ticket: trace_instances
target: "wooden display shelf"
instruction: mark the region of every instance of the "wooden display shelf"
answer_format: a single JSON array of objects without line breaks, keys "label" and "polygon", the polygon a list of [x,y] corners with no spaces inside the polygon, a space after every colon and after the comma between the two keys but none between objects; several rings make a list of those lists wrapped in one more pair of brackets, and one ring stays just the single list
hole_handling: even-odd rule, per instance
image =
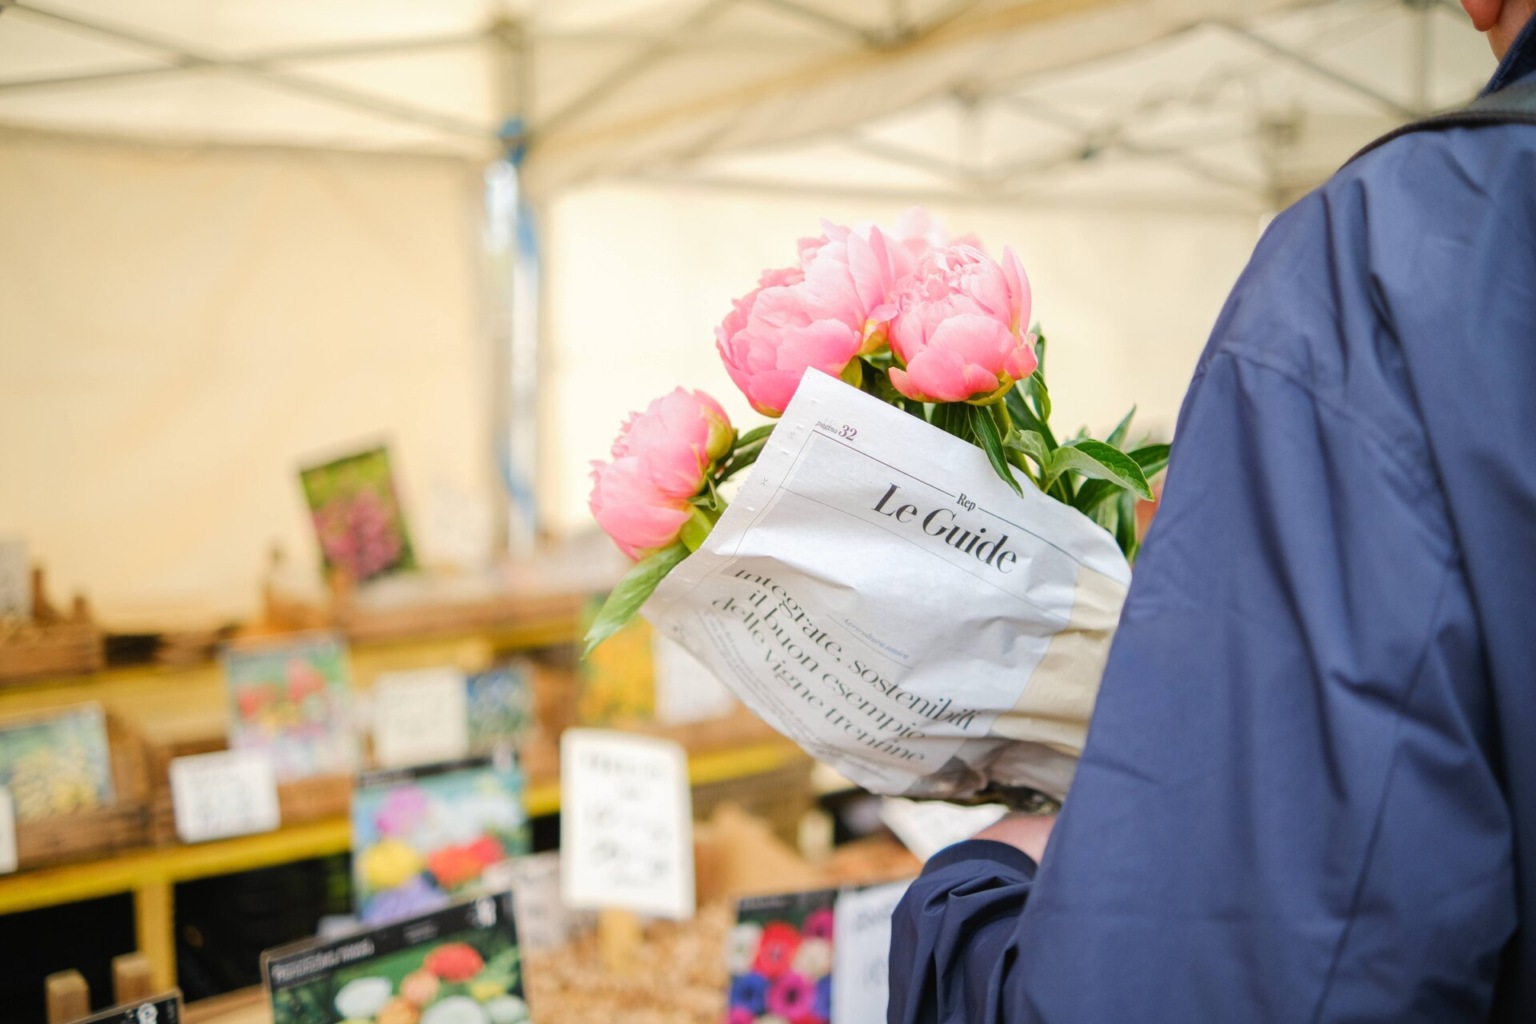
[{"label": "wooden display shelf", "polygon": [[[51,864],[0,877],[0,915],[125,893],[132,897],[138,948],[149,960],[156,990],[175,985],[174,891],[178,883],[338,854],[350,850],[351,836],[343,798],[350,799],[350,779],[322,780],[283,801],[284,826],[273,832],[193,845],[175,843],[161,781],[167,758],[225,735],[229,695],[219,664],[205,660],[187,664],[110,669],[14,682],[0,688],[0,718],[88,702],[100,703],[110,719],[131,724],[144,755],[142,766],[149,783],[134,823],[145,835],[135,844],[128,835],[113,841],[127,848],[80,863]],[[581,639],[583,612],[592,595],[606,590],[619,576],[612,547],[603,540],[603,552],[570,551],[474,580],[401,580],[394,589],[358,594],[330,624],[349,638],[352,686],[366,693],[379,673],[438,667],[484,665],[503,654],[555,648],[538,662],[535,689],[543,731],[524,751],[527,812],[537,818],[559,811],[557,739],[561,726],[573,724],[578,686],[566,653]],[[689,752],[689,773],[701,805],[745,794],[791,819],[795,792],[808,793],[810,758],[743,709],[733,716],[681,728],[635,727],[678,740]]]},{"label": "wooden display shelf", "polygon": [[[149,958],[155,988],[162,991],[176,985],[174,925],[174,887],[177,883],[348,852],[351,842],[350,822],[345,818],[330,819],[286,826],[275,831],[202,844],[159,847],[125,852],[106,860],[29,871],[0,878],[0,914],[14,913],[123,893],[133,895],[138,950]],[[810,764],[808,756],[789,741],[775,738],[690,755],[689,780],[695,787],[716,784]],[[525,804],[531,817],[557,813],[560,797],[558,779],[535,780],[526,791]]]},{"label": "wooden display shelf", "polygon": [[20,868],[29,869],[77,861],[97,860],[121,850],[145,846],[149,838],[149,783],[141,739],[136,730],[119,716],[108,712],[105,717],[114,795],[111,803],[92,810],[16,822],[16,852]]}]

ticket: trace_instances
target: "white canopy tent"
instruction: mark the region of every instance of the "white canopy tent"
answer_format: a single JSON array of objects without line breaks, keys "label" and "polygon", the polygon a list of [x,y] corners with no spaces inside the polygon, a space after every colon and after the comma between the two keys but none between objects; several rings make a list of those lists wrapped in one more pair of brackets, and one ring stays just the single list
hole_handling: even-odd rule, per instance
[{"label": "white canopy tent", "polygon": [[[817,183],[997,197],[1103,185],[1103,171],[1074,176],[1063,171],[1110,155],[1172,165],[1201,187],[1271,192],[1348,154],[1348,147],[1384,125],[1468,98],[1487,72],[1487,53],[1450,0],[553,0],[441,0],[435,3],[275,0],[258,4],[181,0],[10,0],[0,38],[0,123],[51,130],[198,143],[264,144],[492,158],[510,118],[531,142],[530,176],[540,192],[632,173],[803,185],[805,163],[837,166]],[[816,148],[786,153],[785,145],[810,141]]]},{"label": "white canopy tent", "polygon": [[[249,609],[266,546],[275,539],[307,565],[314,551],[291,475],[294,462],[385,433],[396,450],[421,549],[430,561],[473,561],[495,481],[493,431],[538,432],[536,487],[544,523],[565,532],[583,522],[586,460],[602,456],[622,415],[676,384],[705,387],[744,413],[710,350],[710,329],[764,266],[785,264],[819,219],[886,220],[922,201],[964,231],[1019,248],[1036,284],[1037,312],[1053,337],[1052,368],[1062,418],[1102,425],[1139,400],[1146,424],[1166,434],[1203,336],[1261,221],[1390,124],[1471,97],[1493,67],[1485,46],[1448,0],[568,0],[536,2],[361,0],[0,0],[0,534],[21,533],[67,585],[87,588],[110,616],[237,614]],[[542,214],[544,314],[537,363],[510,360],[505,281],[485,254],[483,172],[511,143],[524,152],[523,182]]]}]

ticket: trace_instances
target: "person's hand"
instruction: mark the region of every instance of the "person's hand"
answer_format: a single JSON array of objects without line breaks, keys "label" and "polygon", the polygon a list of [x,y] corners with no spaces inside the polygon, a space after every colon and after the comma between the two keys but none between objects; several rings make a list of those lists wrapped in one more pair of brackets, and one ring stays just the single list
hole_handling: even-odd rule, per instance
[{"label": "person's hand", "polygon": [[1005,816],[997,822],[978,833],[974,838],[997,841],[1016,847],[1032,858],[1038,864],[1042,861],[1051,832],[1057,820],[1056,815],[1037,815],[1014,812]]}]

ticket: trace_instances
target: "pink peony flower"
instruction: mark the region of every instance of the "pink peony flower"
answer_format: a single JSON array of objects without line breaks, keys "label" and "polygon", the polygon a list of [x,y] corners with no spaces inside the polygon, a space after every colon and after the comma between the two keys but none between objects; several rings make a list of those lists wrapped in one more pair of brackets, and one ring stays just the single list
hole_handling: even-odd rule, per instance
[{"label": "pink peony flower", "polygon": [[1000,265],[972,246],[956,245],[930,251],[912,276],[906,279],[897,298],[898,311],[890,327],[891,348],[903,366],[891,369],[890,380],[899,392],[918,401],[955,402],[994,395],[1035,371],[1034,335],[1026,333],[1031,301],[1029,283],[1016,253],[1006,248]]},{"label": "pink peony flower", "polygon": [[730,451],[735,434],[723,409],[705,393],[678,388],[652,402],[645,411],[629,417],[612,447],[613,462],[593,464],[593,487],[588,504],[596,521],[632,560],[673,543],[692,513],[687,500],[701,491],[709,465]]},{"label": "pink peony flower", "polygon": [[882,349],[887,341],[887,323],[896,310],[891,302],[900,274],[901,260],[877,227],[861,232],[824,222],[821,238],[801,240],[799,267],[765,271],[757,288],[735,302],[732,311],[716,330],[717,347],[730,375],[757,412],[778,417],[789,403],[806,369],[815,368],[834,376],[842,375],[856,357]]}]

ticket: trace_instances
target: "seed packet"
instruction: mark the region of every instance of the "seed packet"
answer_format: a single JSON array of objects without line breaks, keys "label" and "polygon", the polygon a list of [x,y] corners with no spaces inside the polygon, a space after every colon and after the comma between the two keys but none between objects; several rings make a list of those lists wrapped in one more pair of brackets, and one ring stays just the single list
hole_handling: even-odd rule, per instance
[{"label": "seed packet", "polygon": [[900,881],[875,885],[751,897],[738,902],[736,923],[726,938],[726,957],[730,980],[726,1024],[756,1024],[760,1021],[794,1021],[798,1024],[855,1024],[884,1018],[889,990],[886,968],[890,943],[891,915],[909,883]]},{"label": "seed packet", "polygon": [[313,522],[325,570],[341,568],[357,583],[383,575],[415,568],[416,563],[386,447],[377,447],[300,470],[300,480]]},{"label": "seed packet", "polygon": [[180,1024],[182,1013],[182,1000],[178,990],[151,998],[118,1005],[73,1023],[75,1024]]},{"label": "seed packet", "polygon": [[358,744],[352,727],[350,677],[346,645],[338,635],[327,633],[315,633],[248,643],[226,649],[222,658],[230,704],[230,748],[235,749],[264,749],[271,753],[277,780],[281,783],[316,775],[351,774],[358,765]]},{"label": "seed packet", "polygon": [[727,1024],[752,1024],[765,1020],[791,1020],[814,1024],[828,1024],[831,1020],[835,889],[746,898],[738,903],[736,924],[727,936],[726,955],[730,979]]},{"label": "seed packet", "polygon": [[71,707],[47,714],[0,721],[0,787],[10,790],[17,822],[24,823],[60,815],[98,810],[110,805],[114,799],[109,745],[104,712],[98,703]]},{"label": "seed packet", "polygon": [[[652,660],[652,628],[644,621],[634,620],[583,657],[579,665],[580,679],[576,711],[577,723],[587,727],[602,728],[654,720],[656,708],[654,670]],[[587,608],[587,618],[596,614],[597,604],[594,600]]]},{"label": "seed packet", "polygon": [[262,972],[271,1003],[273,1024],[339,1024],[343,1021],[383,1024],[528,1024],[530,1017],[524,997],[521,953],[514,924],[511,894],[485,895],[441,910],[331,940],[269,951],[262,956]]},{"label": "seed packet", "polygon": [[471,754],[490,754],[499,749],[516,745],[526,737],[533,727],[535,720],[531,664],[520,660],[467,676],[468,725],[469,749]]},{"label": "seed packet", "polygon": [[483,892],[486,868],[530,850],[529,828],[523,802],[523,775],[510,757],[502,755],[367,774],[358,779],[352,798],[354,899],[358,916],[367,923],[383,923],[446,906],[452,900]]}]

